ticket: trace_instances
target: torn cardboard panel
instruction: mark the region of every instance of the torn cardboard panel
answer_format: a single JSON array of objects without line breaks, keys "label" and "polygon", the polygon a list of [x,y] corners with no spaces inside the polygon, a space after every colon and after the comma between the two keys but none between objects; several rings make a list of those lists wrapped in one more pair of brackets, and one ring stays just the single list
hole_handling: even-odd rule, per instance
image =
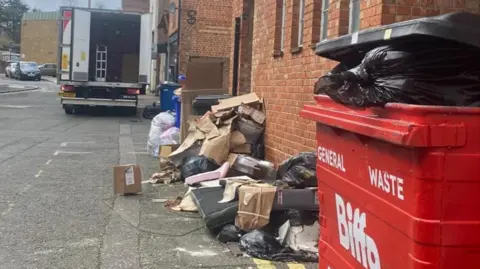
[{"label": "torn cardboard panel", "polygon": [[257,229],[260,229],[269,223],[270,216],[276,191],[276,187],[266,184],[254,184],[250,185],[245,185],[240,187],[239,192],[239,202],[237,216],[235,222],[236,226],[247,232]]},{"label": "torn cardboard panel", "polygon": [[219,104],[211,107],[212,111],[215,112],[229,110],[236,107],[240,106],[242,104],[252,104],[259,103],[260,101],[259,97],[254,93],[249,93],[251,94],[247,94],[234,97],[226,99],[222,99],[218,100]]},{"label": "torn cardboard panel", "polygon": [[231,152],[233,153],[244,154],[251,154],[252,152],[252,145],[250,144],[243,144],[232,148]]},{"label": "torn cardboard panel", "polygon": [[216,161],[216,163],[220,165],[227,160],[229,153],[230,146],[231,128],[232,126],[230,121],[230,124],[223,126],[218,129],[220,134],[220,135],[211,139],[206,139],[203,143],[202,147],[199,154],[210,158]]},{"label": "torn cardboard panel", "polygon": [[217,127],[212,121],[210,117],[203,117],[198,121],[196,125],[199,130],[205,134],[206,139],[210,139],[216,137],[220,135],[220,132]]},{"label": "torn cardboard panel", "polygon": [[230,141],[230,148],[232,149],[242,145],[246,143],[246,141],[245,137],[241,132],[237,131],[233,131],[231,134]]},{"label": "torn cardboard panel", "polygon": [[142,177],[140,166],[136,165],[121,165],[113,167],[113,176],[114,194],[132,194],[137,193],[141,191],[141,187]]}]

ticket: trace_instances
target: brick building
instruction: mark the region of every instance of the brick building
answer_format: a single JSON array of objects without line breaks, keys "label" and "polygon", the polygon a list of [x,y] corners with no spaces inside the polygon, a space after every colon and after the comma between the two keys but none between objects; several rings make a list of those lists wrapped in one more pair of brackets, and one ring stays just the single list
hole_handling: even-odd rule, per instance
[{"label": "brick building", "polygon": [[[266,146],[266,158],[279,163],[287,157],[302,151],[315,150],[315,123],[299,118],[299,112],[305,103],[312,102],[313,86],[318,77],[329,71],[336,63],[314,55],[314,45],[321,40],[329,39],[371,27],[427,16],[437,15],[462,10],[478,13],[480,9],[480,1],[473,0],[331,0],[265,0],[255,1],[252,42],[251,90],[264,97],[267,111]],[[249,0],[234,0],[234,18],[248,9]]]},{"label": "brick building", "polygon": [[137,12],[148,13],[150,10],[150,1],[148,0],[122,0],[122,10],[130,12]]},{"label": "brick building", "polygon": [[24,61],[34,61],[39,64],[48,63],[57,63],[57,51],[58,29],[57,24],[58,12],[26,12],[22,18],[20,52],[25,55]]},{"label": "brick building", "polygon": [[231,19],[232,9],[232,1],[218,0],[183,0],[180,2],[177,0],[173,0],[169,2],[176,7],[175,11],[169,15],[168,32],[169,37],[168,64],[169,73],[168,80],[176,80],[177,74],[188,74],[187,70],[190,63],[197,61],[209,62],[217,62],[223,67],[222,84],[225,89],[228,89],[230,84],[230,56],[232,51],[233,41],[233,31]]}]

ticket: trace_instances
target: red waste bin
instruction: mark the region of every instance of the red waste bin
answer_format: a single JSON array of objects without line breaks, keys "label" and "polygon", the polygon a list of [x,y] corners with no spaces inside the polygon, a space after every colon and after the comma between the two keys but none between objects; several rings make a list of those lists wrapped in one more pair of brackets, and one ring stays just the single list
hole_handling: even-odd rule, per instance
[{"label": "red waste bin", "polygon": [[308,105],[300,112],[301,116],[317,122],[317,172],[319,191],[321,234],[319,242],[320,269],[381,269],[480,269],[480,108],[424,106],[390,103],[383,108],[372,108],[357,110],[334,103],[328,96],[315,96],[316,105]]}]

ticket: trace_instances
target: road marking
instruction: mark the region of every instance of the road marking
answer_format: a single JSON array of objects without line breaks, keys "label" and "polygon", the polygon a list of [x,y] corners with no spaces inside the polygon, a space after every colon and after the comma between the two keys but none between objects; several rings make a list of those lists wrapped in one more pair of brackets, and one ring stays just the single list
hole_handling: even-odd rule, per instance
[{"label": "road marking", "polygon": [[35,178],[41,177],[40,176],[43,172],[43,170],[39,170],[39,171],[35,176]]},{"label": "road marking", "polygon": [[21,195],[27,191],[31,186],[32,185],[27,184],[29,185],[27,185],[23,188],[19,194]]},{"label": "road marking", "polygon": [[148,152],[128,152],[128,154],[144,155],[150,155],[150,153]]},{"label": "road marking", "polygon": [[90,154],[94,152],[78,152],[64,151],[58,150],[52,155],[56,156],[60,154]]},{"label": "road marking", "polygon": [[301,264],[295,263],[287,263],[288,268],[291,269],[305,269],[305,266]]},{"label": "road marking", "polygon": [[7,214],[13,209],[14,205],[15,204],[11,203],[8,205],[8,208],[2,212],[2,216],[5,216]]},{"label": "road marking", "polygon": [[270,261],[254,258],[253,257],[253,262],[256,264],[258,269],[276,269],[276,268]]},{"label": "road marking", "polygon": [[58,252],[63,252],[66,247],[66,249],[71,248],[84,248],[92,246],[97,246],[100,244],[100,240],[97,238],[88,238],[81,241],[70,243],[67,244],[58,248],[54,248],[38,250],[33,253],[35,255],[47,255]]},{"label": "road marking", "polygon": [[13,105],[0,105],[1,108],[17,108],[19,109],[28,108],[31,106],[27,106]]},{"label": "road marking", "polygon": [[87,141],[89,142],[63,142],[59,145],[62,147],[67,147],[69,143],[70,144],[95,144],[95,142],[91,141]]},{"label": "road marking", "polygon": [[52,161],[50,158],[45,164],[46,165],[50,165]]}]

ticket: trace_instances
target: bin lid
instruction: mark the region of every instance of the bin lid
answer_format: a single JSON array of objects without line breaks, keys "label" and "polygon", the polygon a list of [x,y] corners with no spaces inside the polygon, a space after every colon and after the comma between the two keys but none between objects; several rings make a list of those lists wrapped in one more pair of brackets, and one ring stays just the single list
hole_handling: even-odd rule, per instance
[{"label": "bin lid", "polygon": [[214,100],[230,98],[231,96],[227,94],[222,94],[218,95],[202,95],[196,96],[194,100],[199,101],[203,101]]},{"label": "bin lid", "polygon": [[382,26],[375,28],[363,30],[352,34],[342,36],[329,40],[322,41],[316,45],[316,54],[326,58],[338,61],[342,61],[348,59],[362,59],[365,54],[372,49],[396,41],[406,40],[411,41],[434,41],[440,39],[453,41],[480,48],[480,16],[466,12],[457,12],[433,17],[421,18]]}]

